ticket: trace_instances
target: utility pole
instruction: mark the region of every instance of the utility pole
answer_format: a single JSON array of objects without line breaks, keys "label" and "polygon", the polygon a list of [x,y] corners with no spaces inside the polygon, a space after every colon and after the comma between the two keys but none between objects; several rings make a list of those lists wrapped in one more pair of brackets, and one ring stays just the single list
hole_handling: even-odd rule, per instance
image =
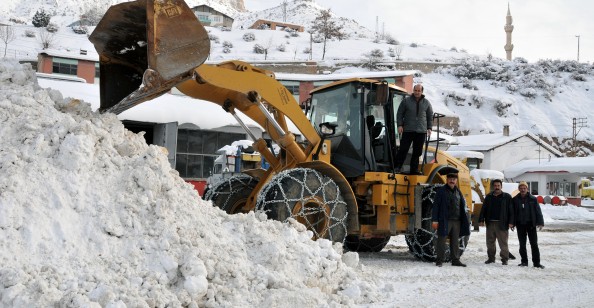
[{"label": "utility pole", "polygon": [[286,22],[287,20],[287,0],[283,1],[282,6],[283,4],[283,22]]},{"label": "utility pole", "polygon": [[587,127],[587,118],[573,118],[573,126],[572,124],[573,132],[573,147],[572,152],[573,156],[576,156],[577,152],[577,135],[581,129],[581,128],[586,127]]},{"label": "utility pole", "polygon": [[580,44],[580,35],[575,35],[575,36],[577,39],[577,62],[579,62],[579,58]]}]

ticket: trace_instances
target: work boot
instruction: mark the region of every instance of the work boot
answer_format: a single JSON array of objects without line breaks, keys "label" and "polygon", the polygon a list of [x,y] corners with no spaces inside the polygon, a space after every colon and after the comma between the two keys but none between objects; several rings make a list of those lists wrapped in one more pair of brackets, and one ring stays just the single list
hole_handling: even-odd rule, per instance
[{"label": "work boot", "polygon": [[442,263],[443,264],[441,261],[437,261],[436,264],[437,267],[442,267]]},{"label": "work boot", "polygon": [[508,261],[507,260],[503,260],[502,263],[502,265],[508,265]]},{"label": "work boot", "polygon": [[543,265],[539,264],[533,266],[536,268],[543,269],[545,268]]},{"label": "work boot", "polygon": [[485,264],[490,264],[495,262],[495,260],[489,259],[486,261],[485,260]]},{"label": "work boot", "polygon": [[395,167],[394,172],[397,173],[401,173],[402,171],[402,167]]},{"label": "work boot", "polygon": [[529,265],[526,263],[521,263],[517,265],[523,267],[525,267]]},{"label": "work boot", "polygon": [[465,267],[466,267],[466,264],[463,263],[458,260],[454,260],[453,262],[452,260],[452,266]]}]

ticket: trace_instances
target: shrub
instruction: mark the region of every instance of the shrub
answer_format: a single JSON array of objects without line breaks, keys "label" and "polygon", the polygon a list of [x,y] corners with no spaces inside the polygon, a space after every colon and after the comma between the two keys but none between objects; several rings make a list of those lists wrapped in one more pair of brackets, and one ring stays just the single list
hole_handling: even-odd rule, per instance
[{"label": "shrub", "polygon": [[26,30],[25,32],[25,36],[27,37],[31,37],[32,38],[36,37],[36,35],[34,31],[30,30]]},{"label": "shrub", "polygon": [[410,47],[415,48],[419,47],[418,46],[418,44],[413,42],[413,43],[410,44]]},{"label": "shrub", "polygon": [[500,100],[496,102],[495,106],[494,106],[497,112],[497,115],[500,117],[504,117],[507,112],[507,110],[512,104]]},{"label": "shrub", "polygon": [[74,33],[79,34],[87,34],[88,32],[88,28],[85,26],[73,26],[72,29]]},{"label": "shrub", "polygon": [[253,48],[253,52],[257,54],[264,54],[266,50],[265,49],[264,47],[258,44],[255,44]]},{"label": "shrub", "polygon": [[229,41],[224,41],[222,45],[225,48],[233,48],[233,44]]},{"label": "shrub", "polygon": [[278,45],[276,49],[281,52],[285,52],[286,50],[286,46],[283,44],[279,44],[281,45]]},{"label": "shrub", "polygon": [[37,11],[33,17],[32,22],[33,25],[38,28],[43,27],[47,27],[50,21],[51,17],[51,16],[42,9]]},{"label": "shrub", "polygon": [[577,72],[575,72],[571,74],[571,78],[574,80],[579,81],[585,81],[587,80],[585,76]]},{"label": "shrub", "polygon": [[256,39],[255,34],[251,32],[246,32],[248,33],[244,33],[243,37],[242,37],[244,41],[249,42],[254,41]]},{"label": "shrub", "polygon": [[59,28],[56,24],[52,23],[49,23],[46,28],[47,31],[51,33],[56,33],[59,29]]},{"label": "shrub", "polygon": [[227,47],[224,47],[223,49],[223,53],[227,54],[231,52],[231,49]]}]

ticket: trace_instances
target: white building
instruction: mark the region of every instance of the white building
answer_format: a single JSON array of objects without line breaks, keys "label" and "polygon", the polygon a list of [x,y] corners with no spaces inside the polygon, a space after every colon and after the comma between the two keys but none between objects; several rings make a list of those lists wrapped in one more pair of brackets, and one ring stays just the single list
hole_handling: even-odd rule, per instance
[{"label": "white building", "polygon": [[571,197],[579,199],[579,186],[582,177],[594,176],[594,157],[575,157],[569,158],[565,157],[563,158],[539,159],[526,160],[519,162],[508,167],[503,170],[506,181],[513,182],[527,181],[531,194],[546,196],[564,196],[572,203]]},{"label": "white building", "polygon": [[505,126],[502,133],[461,136],[457,137],[459,145],[453,145],[448,148],[448,151],[475,151],[483,153],[484,158],[480,168],[487,169],[492,169],[501,171],[514,164],[521,161],[531,159],[542,160],[542,161],[557,157],[561,157],[563,154],[534,134],[527,131],[518,131],[510,134],[509,130],[509,126]]}]

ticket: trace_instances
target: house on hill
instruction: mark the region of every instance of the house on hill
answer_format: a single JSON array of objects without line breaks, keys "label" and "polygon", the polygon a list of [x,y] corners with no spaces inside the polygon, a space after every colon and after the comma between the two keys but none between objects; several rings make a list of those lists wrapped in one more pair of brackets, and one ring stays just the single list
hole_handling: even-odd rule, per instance
[{"label": "house on hill", "polygon": [[552,158],[561,157],[562,153],[543,140],[541,140],[538,136],[527,131],[518,131],[510,134],[509,126],[506,125],[501,133],[461,136],[457,137],[459,144],[450,146],[447,151],[475,151],[483,153],[484,157],[481,168],[486,169],[490,169],[502,171],[506,168],[518,162],[525,160],[534,159],[543,161]]},{"label": "house on hill", "polygon": [[302,32],[304,31],[304,27],[300,25],[292,24],[284,22],[273,21],[269,20],[258,19],[251,27],[250,25],[250,29],[264,29],[277,30],[277,28],[280,30],[291,29],[298,32]]},{"label": "house on hill", "polygon": [[201,24],[205,26],[218,27],[225,27],[231,29],[234,19],[226,12],[219,10],[207,5],[199,5],[192,8],[191,9],[197,17]]}]

